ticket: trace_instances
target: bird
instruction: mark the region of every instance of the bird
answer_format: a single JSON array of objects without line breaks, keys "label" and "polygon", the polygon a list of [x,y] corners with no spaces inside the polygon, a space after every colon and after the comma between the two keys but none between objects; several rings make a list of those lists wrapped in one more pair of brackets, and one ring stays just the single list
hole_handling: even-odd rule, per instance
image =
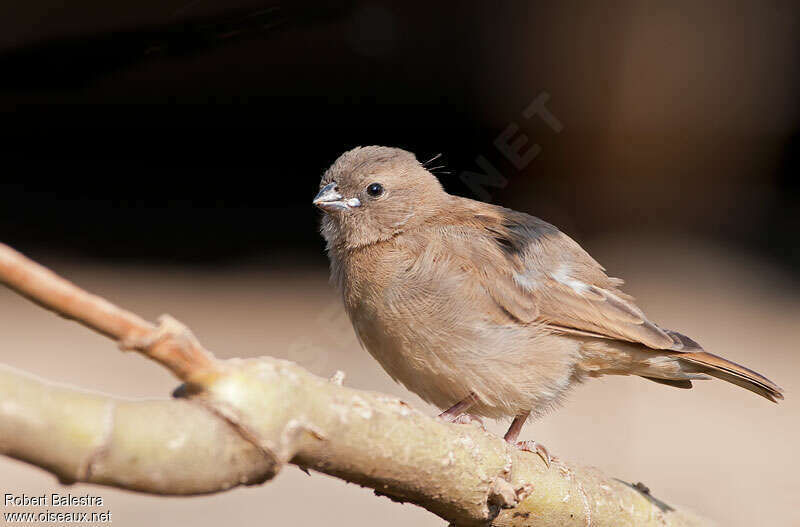
[{"label": "bird", "polygon": [[313,204],[323,211],[320,228],[330,262],[331,280],[340,294],[358,340],[392,378],[443,412],[437,417],[448,422],[513,418],[504,440],[518,448],[539,454],[549,467],[551,457],[546,447],[535,441],[517,441],[526,421],[559,407],[571,388],[589,379],[609,375],[633,375],[674,388],[691,389],[693,380],[722,379],[775,402],[783,398],[783,389],[761,374],[704,350],[695,340],[652,322],[621,287],[624,281],[613,277],[575,241],[549,223],[525,213],[447,193],[437,178],[410,152],[394,147],[364,146],[346,151],[323,173]]}]

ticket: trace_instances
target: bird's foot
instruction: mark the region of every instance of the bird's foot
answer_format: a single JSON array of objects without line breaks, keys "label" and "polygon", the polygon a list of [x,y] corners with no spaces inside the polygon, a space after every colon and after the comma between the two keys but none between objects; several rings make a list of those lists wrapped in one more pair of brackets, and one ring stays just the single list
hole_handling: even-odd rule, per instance
[{"label": "bird's foot", "polygon": [[485,431],[486,429],[482,420],[479,418],[470,414],[464,414],[459,415],[451,422],[458,424],[471,424],[476,423]]},{"label": "bird's foot", "polygon": [[518,441],[514,444],[519,450],[526,451],[537,454],[544,462],[549,469],[553,458],[552,458],[545,446],[532,440]]},{"label": "bird's foot", "polygon": [[464,424],[471,424],[476,423],[485,431],[485,427],[481,419],[477,417],[470,414],[464,413],[456,415],[450,414],[443,412],[436,417],[436,419],[447,423]]}]

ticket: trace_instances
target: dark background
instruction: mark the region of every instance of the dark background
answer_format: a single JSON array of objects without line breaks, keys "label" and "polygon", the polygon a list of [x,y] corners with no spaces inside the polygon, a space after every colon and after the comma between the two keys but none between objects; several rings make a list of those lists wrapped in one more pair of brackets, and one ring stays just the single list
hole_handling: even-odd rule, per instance
[{"label": "dark background", "polygon": [[[482,154],[508,178],[508,187],[492,190],[493,201],[544,217],[583,242],[612,231],[699,238],[759,253],[792,271],[800,262],[798,164],[798,69],[798,3],[678,2],[659,7],[638,2],[371,3],[298,1],[286,4],[240,0],[226,3],[203,0],[117,2],[36,0],[0,7],[0,152],[4,167],[0,193],[0,238],[22,249],[99,258],[212,264],[288,256],[324,262],[311,202],[320,174],[341,152],[359,144],[388,144],[413,150],[421,160],[442,152],[441,179],[450,192],[475,197],[458,177]],[[542,148],[541,154],[520,172],[493,145],[494,138],[511,123]],[[542,91],[551,95],[547,106],[565,127],[558,135],[536,118],[524,119],[520,112]]]}]

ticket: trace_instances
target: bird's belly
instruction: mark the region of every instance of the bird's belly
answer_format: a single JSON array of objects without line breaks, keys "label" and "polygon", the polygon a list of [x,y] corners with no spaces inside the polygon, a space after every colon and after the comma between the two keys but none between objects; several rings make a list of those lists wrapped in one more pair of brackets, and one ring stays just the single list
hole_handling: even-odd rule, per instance
[{"label": "bird's belly", "polygon": [[534,327],[513,325],[508,326],[490,325],[477,319],[458,327],[450,326],[447,331],[433,329],[445,327],[433,319],[400,322],[396,320],[387,321],[356,310],[351,315],[356,332],[365,347],[391,377],[427,402],[445,409],[475,392],[481,402],[469,411],[476,415],[497,418],[531,411],[535,414],[543,412],[555,404],[573,381],[578,345],[573,341],[543,334]]},{"label": "bird's belly", "polygon": [[365,347],[391,377],[427,402],[445,408],[468,396],[470,391],[468,382],[457,382],[453,364],[446,364],[440,357],[442,350],[435,350],[435,343],[421,339],[410,341],[405,338],[400,338],[372,327],[357,331]]}]

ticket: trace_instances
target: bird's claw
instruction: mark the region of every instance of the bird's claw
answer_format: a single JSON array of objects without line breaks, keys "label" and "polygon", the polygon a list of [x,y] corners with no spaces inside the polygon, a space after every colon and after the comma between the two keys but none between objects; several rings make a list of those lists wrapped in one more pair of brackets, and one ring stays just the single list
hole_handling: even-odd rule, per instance
[{"label": "bird's claw", "polygon": [[468,414],[461,414],[455,418],[452,422],[458,424],[470,424],[477,423],[484,431],[486,430],[483,421],[479,418],[475,416]]},{"label": "bird's claw", "polygon": [[518,441],[515,446],[520,450],[526,451],[537,454],[544,462],[549,469],[553,458],[552,458],[545,446],[532,440]]}]

